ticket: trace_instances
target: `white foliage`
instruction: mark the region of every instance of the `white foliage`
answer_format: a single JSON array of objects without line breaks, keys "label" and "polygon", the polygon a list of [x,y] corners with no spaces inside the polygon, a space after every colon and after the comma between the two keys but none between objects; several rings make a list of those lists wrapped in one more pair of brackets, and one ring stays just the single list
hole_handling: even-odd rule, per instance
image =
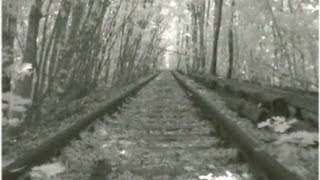
[{"label": "white foliage", "polygon": [[16,118],[11,118],[13,119],[9,119],[7,123],[11,126],[19,126],[22,122],[22,121]]},{"label": "white foliage", "polygon": [[192,166],[186,166],[185,165],[184,170],[188,172],[195,171],[195,168]]},{"label": "white foliage", "polygon": [[25,112],[27,109],[23,106],[17,105],[13,105],[15,106],[12,106],[11,110],[18,112]]},{"label": "white foliage", "polygon": [[292,119],[288,120],[284,117],[280,116],[276,116],[269,119],[267,119],[267,120],[257,124],[257,128],[261,128],[268,127],[272,128],[274,132],[283,133],[290,129],[292,124],[296,123],[297,121],[296,119]]},{"label": "white foliage", "polygon": [[47,164],[39,166],[32,168],[31,174],[30,172],[32,178],[49,178],[54,176],[65,171],[65,167],[60,163],[53,163],[51,164]]},{"label": "white foliage", "polygon": [[287,123],[286,123],[283,121],[275,121],[274,125],[273,126],[274,131],[276,132],[283,133],[287,131],[291,126]]},{"label": "white foliage", "polygon": [[213,177],[213,175],[214,174],[210,173],[207,175],[203,175],[199,176],[199,179],[202,180],[238,180],[238,178],[233,174],[229,171],[226,171],[226,175]]},{"label": "white foliage", "polygon": [[300,146],[304,147],[312,145],[314,145],[319,142],[318,133],[304,131],[300,131],[298,132],[294,132],[290,134],[285,134],[281,136],[279,140],[275,142],[276,144],[289,143],[296,144]]},{"label": "white foliage", "polygon": [[6,71],[10,74],[10,77],[14,80],[18,80],[22,79],[26,76],[31,75],[33,67],[32,68],[32,64],[28,63],[14,62],[16,63],[14,63],[8,67],[7,67]]},{"label": "white foliage", "polygon": [[213,178],[213,174],[211,173],[207,174],[209,175],[203,175],[199,176],[199,179],[202,180],[211,180]]},{"label": "white foliage", "polygon": [[[9,92],[5,93],[3,93],[2,96],[2,100],[4,101],[8,101],[8,103],[11,99],[12,102],[10,102],[16,105],[27,105],[31,104],[31,100],[30,99],[26,99],[18,95],[14,94],[10,95],[12,94]],[[13,97],[10,97],[11,96]]]},{"label": "white foliage", "polygon": [[271,121],[272,120],[268,119],[267,120],[257,124],[258,129],[259,128],[268,127],[272,126]]},{"label": "white foliage", "polygon": [[64,93],[65,92],[63,88],[59,86],[58,85],[57,92],[60,93]]},{"label": "white foliage", "polygon": [[30,99],[26,99],[18,95],[16,95],[11,92],[7,92],[2,94],[2,101],[6,103],[3,103],[2,110],[4,110],[9,111],[8,120],[5,121],[4,119],[5,119],[4,117],[2,125],[19,126],[22,122],[23,121],[15,118],[11,118],[11,113],[9,112],[24,112],[27,110],[25,106],[31,104],[31,100]]}]

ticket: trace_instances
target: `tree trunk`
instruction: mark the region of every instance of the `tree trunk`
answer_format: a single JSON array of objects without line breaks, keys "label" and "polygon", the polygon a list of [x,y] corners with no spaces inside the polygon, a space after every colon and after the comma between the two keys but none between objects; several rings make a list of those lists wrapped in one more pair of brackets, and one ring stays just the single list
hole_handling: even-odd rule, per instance
[{"label": "tree trunk", "polygon": [[216,75],[217,68],[218,46],[219,35],[221,23],[222,15],[222,10],[223,0],[215,0],[215,7],[214,26],[214,37],[213,46],[212,61],[211,68],[210,70],[211,74]]},{"label": "tree trunk", "polygon": [[290,74],[291,79],[291,83],[295,88],[295,84],[293,80],[294,74],[292,69],[293,67],[289,53],[289,48],[288,50],[287,44],[284,40],[281,33],[277,20],[274,14],[271,6],[269,0],[266,0],[267,8],[271,15],[273,22],[272,26],[273,30],[273,35],[275,39],[279,41],[280,52],[282,56],[286,59],[288,65],[288,69]]},{"label": "tree trunk", "polygon": [[234,12],[235,0],[233,0],[231,6],[231,14],[229,26],[228,33],[228,39],[229,55],[229,65],[228,69],[227,78],[230,79],[232,78],[233,65],[234,61],[234,53],[233,48],[234,50],[233,38],[234,18]]},{"label": "tree trunk", "polygon": [[[41,9],[43,2],[40,0],[36,0],[34,5],[32,5],[31,10],[29,15],[29,19],[26,43],[24,55],[23,53],[23,63],[28,63],[32,64],[33,69],[37,64],[37,42],[39,27],[41,17],[42,19]],[[29,75],[31,76],[25,76],[23,80],[17,83],[16,90],[17,94],[20,95],[25,98],[30,99],[32,95],[33,82],[33,75]],[[32,125],[32,123],[31,119],[27,116],[25,119],[25,123],[27,123],[27,125]],[[33,108],[36,104],[36,102],[32,102],[32,106],[27,114],[27,115],[30,114]],[[19,115],[14,115],[17,116],[21,116]],[[23,117],[19,117],[17,118],[21,118]]]},{"label": "tree trunk", "polygon": [[2,62],[6,62],[6,66],[8,64],[12,64],[14,60],[14,51],[13,53],[14,47],[14,39],[16,35],[17,27],[17,17],[12,14],[12,9],[15,8],[10,2],[7,2],[7,4],[4,4],[3,10],[2,25],[2,33],[3,31],[2,38],[2,44],[3,48],[2,49],[3,56]]},{"label": "tree trunk", "polygon": [[[188,36],[186,36],[186,45],[185,43],[186,47],[185,50],[185,54],[187,54],[186,58],[185,62],[186,60],[186,69],[187,73],[190,73],[191,69],[190,64],[190,57],[188,52],[190,45],[190,37]],[[186,32],[189,33],[190,31],[190,29],[188,25],[186,25]]]},{"label": "tree trunk", "polygon": [[191,4],[192,18],[192,37],[193,55],[192,57],[193,61],[192,70],[196,72],[197,70],[198,72],[199,65],[198,50],[197,46],[199,45],[197,44],[198,38],[198,30],[197,32],[198,24],[198,14],[196,6],[196,4],[194,3]]},{"label": "tree trunk", "polygon": [[202,0],[200,6],[200,19],[199,23],[200,39],[199,43],[200,51],[201,70],[201,71],[205,71],[206,59],[206,48],[205,44],[204,39],[205,18],[206,2],[205,0]]},{"label": "tree trunk", "polygon": [[[37,40],[40,21],[41,17],[42,17],[41,10],[42,2],[39,0],[37,0],[35,4],[32,5],[30,14],[29,15],[29,23],[27,35],[26,46],[25,51],[23,57],[23,62],[32,64],[34,68],[36,64],[37,54]],[[25,77],[25,79],[21,82],[19,82],[19,86],[17,90],[19,94],[26,98],[31,98],[32,76],[28,76],[30,77]]]},{"label": "tree trunk", "polygon": [[[177,45],[179,52],[182,48],[183,50],[183,36],[184,32],[183,31],[181,32],[182,31],[177,31],[177,32],[176,47]],[[181,54],[177,54],[178,60],[176,68],[177,69],[179,70],[180,68],[182,57],[182,55]]]},{"label": "tree trunk", "polygon": [[2,30],[3,34],[2,35],[2,47],[3,45],[2,52],[2,92],[6,92],[11,90],[11,81],[10,74],[5,71],[7,67],[13,63],[14,61],[14,39],[16,35],[17,27],[17,17],[10,13],[10,9],[15,8],[10,2],[5,2],[8,4],[3,4],[3,5]]}]

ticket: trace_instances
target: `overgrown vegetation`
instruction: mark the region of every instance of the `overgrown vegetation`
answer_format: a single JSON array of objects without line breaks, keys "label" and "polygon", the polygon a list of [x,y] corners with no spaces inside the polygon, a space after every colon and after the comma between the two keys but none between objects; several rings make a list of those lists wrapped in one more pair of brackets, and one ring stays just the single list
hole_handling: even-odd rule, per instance
[{"label": "overgrown vegetation", "polygon": [[[166,26],[161,10],[164,6],[161,2],[145,1],[131,1],[119,0],[115,1],[105,0],[100,1],[90,0],[30,0],[26,1],[14,0],[5,0],[3,4],[3,48],[2,75],[3,92],[8,93],[15,99],[20,98],[31,102],[27,108],[20,108],[12,107],[13,103],[6,95],[3,100],[5,105],[3,110],[10,112],[5,114],[6,121],[18,120],[32,126],[37,124],[42,117],[43,106],[47,101],[58,102],[68,102],[86,95],[98,86],[120,86],[125,85],[144,75],[153,72],[159,64],[164,52],[160,47],[162,35]],[[27,72],[20,78],[16,78],[22,70]]]},{"label": "overgrown vegetation", "polygon": [[284,86],[308,90],[317,91],[318,85],[318,0],[273,0],[251,1],[219,0],[199,0],[193,1],[189,0],[184,3],[177,3],[181,9],[189,9],[177,19],[178,36],[177,41],[177,50],[183,54],[177,54],[178,61],[178,68],[188,72],[208,73],[219,76],[243,80],[261,84],[267,84],[277,86]]}]

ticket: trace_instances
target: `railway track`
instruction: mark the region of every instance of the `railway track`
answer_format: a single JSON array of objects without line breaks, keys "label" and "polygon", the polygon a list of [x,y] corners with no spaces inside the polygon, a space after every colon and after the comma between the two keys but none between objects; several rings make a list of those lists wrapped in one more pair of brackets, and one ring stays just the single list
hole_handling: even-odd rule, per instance
[{"label": "railway track", "polygon": [[[313,130],[309,131],[301,130],[293,126],[289,131],[285,133],[280,131],[286,124],[275,124],[272,128],[262,129],[250,119],[240,117],[238,113],[230,109],[226,104],[224,96],[220,96],[218,92],[209,90],[196,82],[187,78],[174,73],[176,78],[182,86],[193,94],[195,98],[207,113],[211,114],[213,118],[212,119],[217,127],[220,134],[238,147],[245,158],[250,164],[254,168],[261,173],[257,173],[260,179],[318,179],[318,133]],[[271,117],[281,119],[282,122],[286,122],[285,117]]]},{"label": "railway track", "polygon": [[[78,137],[70,142],[66,147],[60,148],[54,153],[55,157],[49,163],[59,163],[64,171],[57,175],[55,179],[86,179],[90,180],[97,179],[138,179],[210,179],[227,177],[231,179],[302,179],[278,163],[270,156],[264,153],[252,151],[256,144],[252,139],[240,139],[244,136],[234,125],[230,130],[227,126],[233,123],[228,121],[226,126],[222,123],[223,119],[219,113],[212,117],[211,110],[206,103],[201,101],[201,97],[199,97],[184,83],[182,78],[175,75],[177,82],[169,72],[165,72],[149,83],[115,113],[111,115],[103,115],[103,112],[91,117],[99,120],[91,123]],[[5,168],[6,172],[11,172],[18,169]],[[33,159],[37,156],[37,152],[33,152]],[[221,134],[229,136],[221,139]],[[264,158],[268,158],[265,162],[261,162]],[[28,176],[35,175],[30,172]],[[179,84],[187,90],[182,89]]]}]

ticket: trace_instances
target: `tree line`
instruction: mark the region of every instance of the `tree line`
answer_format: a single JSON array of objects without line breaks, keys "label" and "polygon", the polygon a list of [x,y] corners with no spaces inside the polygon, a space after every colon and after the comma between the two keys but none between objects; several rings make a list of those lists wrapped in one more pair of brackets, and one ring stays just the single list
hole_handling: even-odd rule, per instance
[{"label": "tree line", "polygon": [[2,64],[3,76],[2,80],[4,96],[17,97],[23,100],[30,99],[31,108],[23,108],[9,113],[10,119],[14,116],[27,120],[28,124],[33,124],[41,119],[41,107],[46,100],[59,96],[59,100],[68,99],[83,96],[99,85],[112,86],[119,86],[124,85],[142,76],[155,70],[163,56],[164,50],[159,48],[165,25],[161,13],[162,4],[151,0],[134,0],[130,1],[122,0],[113,1],[109,0],[32,0],[25,1],[14,0],[3,1],[3,19],[2,23],[3,31],[2,39],[3,47],[3,59]]},{"label": "tree line", "polygon": [[194,1],[185,1],[184,8],[188,9],[188,14],[189,18],[181,17],[177,41],[177,48],[179,52],[183,52],[183,55],[177,53],[178,64],[178,68],[187,72],[200,73],[207,73],[228,78],[232,78],[277,86],[286,86],[315,91],[318,87],[318,1],[314,0],[273,0],[251,1],[221,0],[196,0]]}]

